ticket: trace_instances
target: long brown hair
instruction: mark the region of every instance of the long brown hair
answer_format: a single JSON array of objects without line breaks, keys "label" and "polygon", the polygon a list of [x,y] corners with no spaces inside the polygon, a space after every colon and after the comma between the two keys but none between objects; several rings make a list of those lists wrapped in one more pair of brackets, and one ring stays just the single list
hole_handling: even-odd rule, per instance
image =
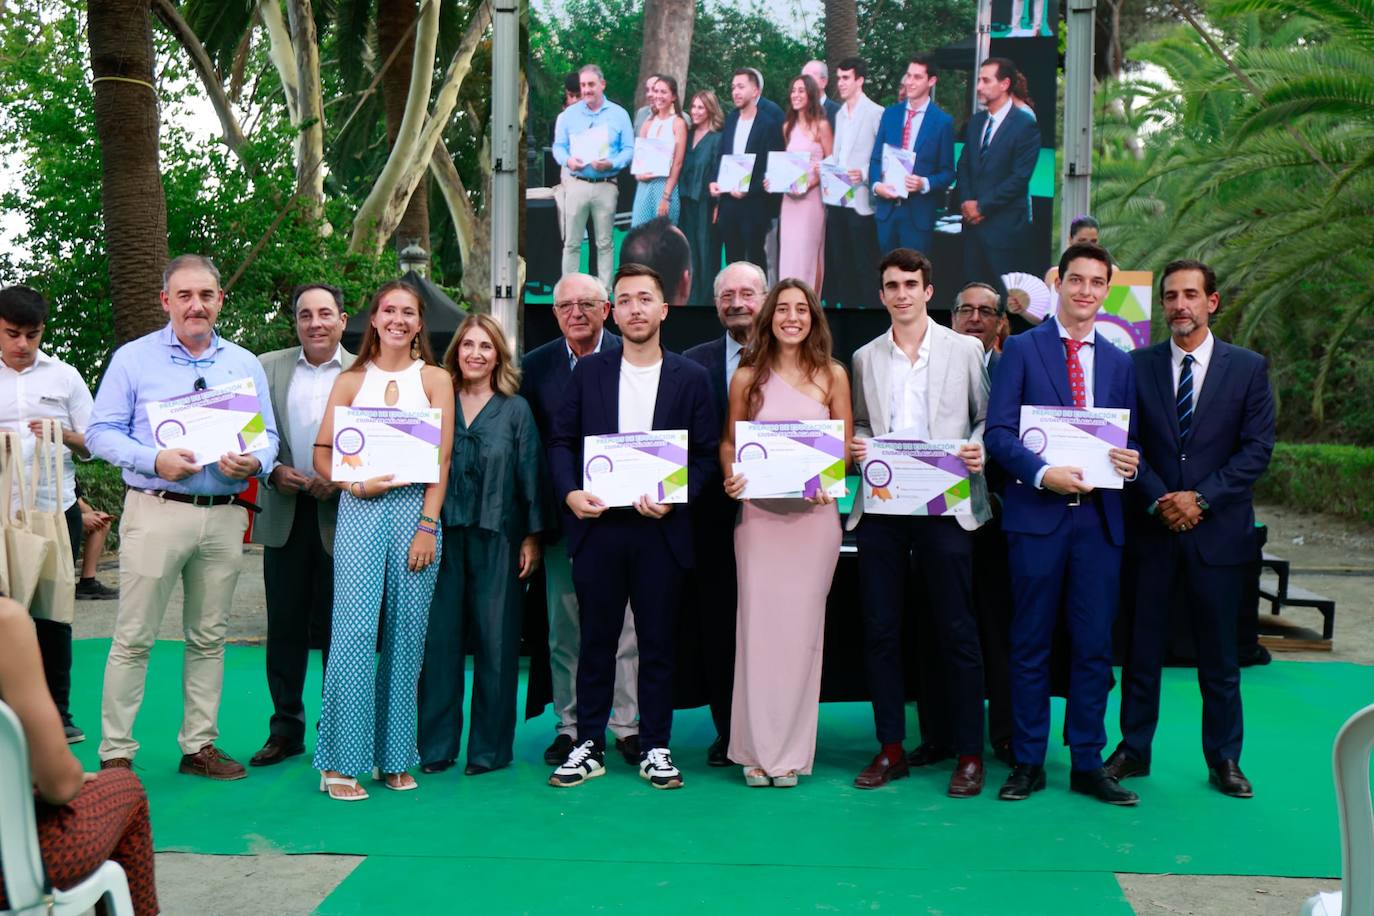
[{"label": "long brown hair", "polygon": [[437,365],[430,343],[424,317],[425,303],[420,291],[413,285],[403,280],[395,280],[383,284],[373,296],[364,317],[365,325],[363,336],[356,359],[349,371],[363,371],[367,365],[380,351],[380,341],[372,322],[386,293],[397,290],[405,291],[414,297],[417,303],[420,326],[411,349],[427,365]]},{"label": "long brown hair", "polygon": [[691,104],[700,99],[707,113],[706,121],[711,131],[720,131],[723,126],[724,116],[720,104],[712,90],[706,89],[695,93],[689,101],[688,110],[690,114]]},{"label": "long brown hair", "polygon": [[488,314],[471,314],[459,325],[443,357],[442,365],[452,375],[455,392],[461,389],[463,377],[459,363],[461,342],[468,332],[475,328],[484,331],[492,342],[498,359],[492,371],[492,386],[495,391],[508,397],[519,393],[520,371],[513,363],[513,355],[505,334],[498,322]]},{"label": "long brown hair", "polygon": [[792,79],[789,83],[788,99],[789,103],[786,110],[783,134],[785,141],[789,141],[794,127],[799,119],[798,111],[790,103],[791,92],[796,82],[802,81],[805,87],[807,96],[807,104],[802,112],[814,131],[818,127],[819,121],[825,118],[820,101],[820,91],[816,82],[809,75],[801,74]]},{"label": "long brown hair", "polygon": [[762,389],[770,374],[778,356],[780,346],[773,332],[773,319],[781,292],[790,289],[800,290],[806,298],[811,318],[811,329],[799,348],[798,360],[809,380],[815,381],[824,375],[826,382],[822,387],[829,391],[829,374],[835,362],[832,356],[833,339],[817,295],[808,284],[798,278],[786,278],[779,281],[769,292],[754,321],[749,344],[741,355],[740,365],[753,367],[754,373],[746,393],[747,416],[751,419],[755,417],[762,402]]}]

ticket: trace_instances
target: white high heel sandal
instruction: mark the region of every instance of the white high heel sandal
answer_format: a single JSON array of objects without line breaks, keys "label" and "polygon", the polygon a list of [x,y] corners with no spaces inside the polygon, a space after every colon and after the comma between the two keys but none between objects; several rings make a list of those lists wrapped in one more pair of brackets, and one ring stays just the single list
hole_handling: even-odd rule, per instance
[{"label": "white high heel sandal", "polygon": [[320,784],[320,791],[328,794],[331,799],[343,802],[351,802],[365,800],[370,796],[364,789],[360,795],[336,795],[329,788],[335,786],[358,789],[362,789],[356,778],[338,777],[328,777],[321,773]]}]

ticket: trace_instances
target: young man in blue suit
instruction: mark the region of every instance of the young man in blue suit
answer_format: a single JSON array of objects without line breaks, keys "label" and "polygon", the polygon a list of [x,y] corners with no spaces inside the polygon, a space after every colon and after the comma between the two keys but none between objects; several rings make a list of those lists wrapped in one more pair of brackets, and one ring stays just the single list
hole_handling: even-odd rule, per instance
[{"label": "young man in blue suit", "polygon": [[[764,106],[761,96],[761,84],[757,72],[750,68],[740,68],[732,76],[731,93],[735,108],[724,120],[720,148],[721,156],[749,153],[756,155],[752,177],[747,192],[729,191],[724,193],[714,179],[709,184],[709,192],[720,201],[717,220],[728,263],[743,259],[767,268],[765,243],[773,218],[777,215],[781,195],[768,195],[763,186],[768,151],[783,150],[782,117],[771,113],[780,109],[775,105]],[[720,174],[718,159],[712,176]]]},{"label": "young man in blue suit", "polygon": [[[673,705],[673,671],[677,617],[687,572],[694,564],[690,506],[715,467],[720,428],[706,370],[686,358],[662,350],[659,327],[668,314],[661,277],[650,267],[623,263],[616,275],[613,314],[623,336],[621,350],[585,357],[572,371],[564,403],[554,421],[550,460],[556,495],[565,506],[564,525],[581,615],[581,640],[577,676],[577,743],[548,780],[555,787],[575,786],[604,772],[604,737],[612,701],[616,647],[628,601],[634,615],[639,649],[640,775],[656,788],[673,789],[683,784],[669,750]],[[655,430],[686,429],[689,435],[688,505],[677,507],[642,495],[633,507],[611,508],[583,487],[583,446],[586,435]]]},{"label": "young man in blue suit", "polygon": [[1071,788],[1114,805],[1133,805],[1139,800],[1103,767],[1105,707],[1112,682],[1112,627],[1117,608],[1120,566],[1125,536],[1121,489],[1096,489],[1084,481],[1080,467],[1052,466],[1022,444],[1019,426],[1022,405],[1130,409],[1128,447],[1110,449],[1112,465],[1123,478],[1134,480],[1140,458],[1135,447],[1136,377],[1128,356],[1095,331],[1095,318],[1107,293],[1112,267],[1109,253],[1094,244],[1071,245],[1061,258],[1057,317],[1025,333],[1008,339],[992,387],[985,438],[990,455],[1005,471],[1002,526],[1006,533],[1015,606],[1011,637],[1011,667],[1014,767],[998,796],[1005,801],[1023,800],[1046,785],[1044,766],[1049,728],[1050,650],[1056,624],[1062,612],[1068,624],[1072,647],[1066,735],[1072,754]]},{"label": "young man in blue suit", "polygon": [[1151,746],[1159,715],[1160,683],[1170,606],[1176,595],[1185,603],[1193,628],[1203,709],[1202,744],[1211,782],[1228,796],[1250,798],[1254,789],[1239,768],[1243,731],[1236,629],[1247,578],[1260,551],[1254,525],[1253,486],[1268,466],[1275,439],[1274,403],[1263,356],[1216,339],[1209,330],[1210,318],[1220,304],[1213,270],[1198,260],[1174,260],[1164,267],[1160,295],[1172,339],[1132,354],[1137,377],[1142,463],[1133,501],[1131,551],[1136,606],[1123,682],[1120,721],[1123,738],[1106,765],[1118,778],[1149,775]]},{"label": "young man in blue suit", "polygon": [[[911,58],[902,81],[906,100],[887,108],[881,118],[870,161],[870,178],[875,198],[873,202],[880,252],[887,252],[899,248],[909,248],[930,255],[936,210],[944,192],[954,180],[953,119],[933,102],[932,92],[938,78],[933,57],[919,55]],[[905,197],[900,196],[900,189],[883,182],[882,167],[883,148],[888,145],[916,152],[915,170],[904,179]]]},{"label": "young man in blue suit", "polygon": [[1010,59],[988,58],[979,69],[975,92],[984,109],[970,119],[957,171],[957,186],[962,209],[966,279],[990,283],[1005,295],[1001,278],[1004,274],[1024,268],[1023,257],[1030,220],[1029,183],[1039,155],[1042,135],[1034,117],[1012,103],[1011,90],[1018,71]]}]

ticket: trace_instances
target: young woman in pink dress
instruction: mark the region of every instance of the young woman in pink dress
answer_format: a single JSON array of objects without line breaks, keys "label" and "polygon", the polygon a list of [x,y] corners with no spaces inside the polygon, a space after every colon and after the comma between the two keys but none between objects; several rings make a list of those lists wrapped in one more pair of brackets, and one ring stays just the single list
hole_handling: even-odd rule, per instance
[{"label": "young woman in pink dress", "polygon": [[822,289],[824,261],[825,216],[820,187],[819,162],[832,154],[833,133],[820,102],[820,89],[811,77],[803,75],[792,80],[783,132],[786,151],[810,153],[811,170],[806,191],[800,194],[785,192],[779,216],[779,278],[798,278],[816,290]]},{"label": "young woman in pink dress", "polygon": [[[842,530],[834,499],[821,491],[809,499],[745,500],[735,532],[738,584],[737,648],[728,757],[743,766],[745,782],[751,786],[796,786],[799,775],[811,774],[816,741],[826,600],[837,562]],[[832,338],[815,292],[799,279],[782,279],[771,291],[755,320],[753,338],[730,385],[728,422],[720,446],[727,495],[740,500],[747,480],[733,473],[735,422],[843,419],[847,444],[853,425],[849,380],[843,366],[832,358]]]}]

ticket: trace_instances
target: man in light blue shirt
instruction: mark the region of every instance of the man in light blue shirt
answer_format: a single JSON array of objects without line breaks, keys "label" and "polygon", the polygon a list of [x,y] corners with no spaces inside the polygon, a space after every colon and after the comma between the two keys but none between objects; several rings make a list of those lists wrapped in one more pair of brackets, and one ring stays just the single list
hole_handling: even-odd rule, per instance
[{"label": "man in light blue shirt", "polygon": [[597,275],[605,287],[610,288],[613,263],[612,229],[618,198],[617,175],[631,164],[633,158],[634,134],[629,116],[624,108],[605,98],[605,79],[599,67],[590,64],[580,68],[579,79],[582,99],[564,110],[557,119],[553,149],[554,159],[565,169],[567,186],[564,197],[564,247],[562,265],[563,275],[579,271],[581,242],[588,217],[592,219],[597,258]]},{"label": "man in light blue shirt", "polygon": [[[177,580],[183,583],[185,652],[180,772],[220,780],[245,777],[245,769],[214,746],[222,684],[226,621],[239,571],[248,513],[240,495],[250,477],[264,477],[273,466],[279,442],[266,377],[255,355],[221,338],[213,328],[224,299],[218,270],[208,258],[184,254],[168,263],[163,275],[162,304],[170,319],[168,326],[125,344],[114,353],[99,390],[86,440],[92,454],[122,468],[128,487],[121,526],[120,565],[121,599],[103,684],[101,768],[129,768],[139,746],[132,733],[144,689],[149,655]],[[215,464],[198,465],[192,450],[159,447],[149,423],[148,404],[246,378],[254,380],[268,444],[253,453],[226,452]]]}]

